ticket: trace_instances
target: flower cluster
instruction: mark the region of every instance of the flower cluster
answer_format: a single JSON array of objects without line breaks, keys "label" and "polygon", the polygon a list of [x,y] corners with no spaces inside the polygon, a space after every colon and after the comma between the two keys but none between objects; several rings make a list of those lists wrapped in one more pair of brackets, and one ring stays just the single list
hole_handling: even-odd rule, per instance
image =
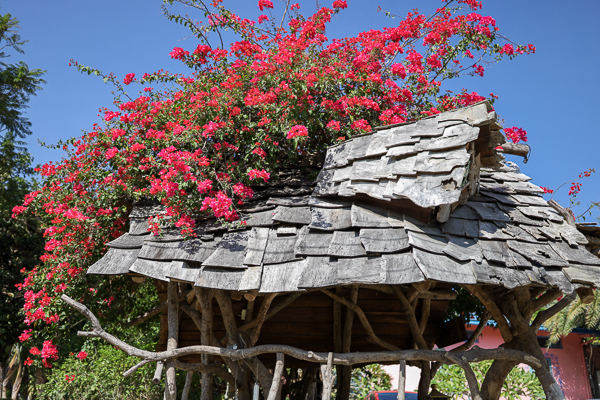
[{"label": "flower cluster", "polygon": [[521,128],[517,127],[511,127],[507,128],[504,128],[504,133],[506,137],[510,140],[515,143],[519,143],[520,141],[527,142],[527,131]]}]

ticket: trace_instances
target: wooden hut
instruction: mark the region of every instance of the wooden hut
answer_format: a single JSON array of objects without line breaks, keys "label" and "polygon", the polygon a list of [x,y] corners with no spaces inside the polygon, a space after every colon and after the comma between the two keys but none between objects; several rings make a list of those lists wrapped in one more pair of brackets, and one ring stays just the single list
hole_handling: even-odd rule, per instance
[{"label": "wooden hut", "polygon": [[[133,349],[102,330],[96,320],[93,331],[83,334],[102,337],[147,362],[157,362],[157,380],[166,368],[166,398],[175,398],[175,368],[202,372],[202,399],[211,399],[211,381],[214,373],[236,388],[239,399],[252,398],[254,381],[262,388],[264,397],[273,400],[282,395],[295,399],[315,399],[316,384],[323,399],[331,395],[334,365],[337,372],[337,398],[348,399],[351,367],[367,363],[414,363],[422,368],[419,399],[426,399],[431,377],[442,363],[458,364],[465,369],[473,398],[497,398],[503,377],[519,362],[533,366],[549,399],[564,398],[549,370],[534,334],[543,321],[567,305],[577,294],[588,302],[592,288],[600,282],[600,260],[585,248],[589,241],[577,228],[571,215],[554,203],[549,205],[540,195],[544,192],[513,164],[505,162],[498,145],[508,150],[494,112],[486,101],[466,108],[450,111],[412,123],[382,127],[329,148],[316,180],[306,176],[306,171],[283,171],[277,182],[255,189],[256,195],[240,209],[244,224],[226,226],[208,218],[197,222],[197,238],[184,240],[177,232],[164,231],[159,237],[148,234],[148,219],[162,212],[161,206],[138,204],[130,213],[130,232],[107,244],[109,252],[88,270],[88,274],[122,274],[155,279],[161,303],[161,339],[156,353]],[[453,352],[433,351],[434,345],[441,347],[467,339],[457,323],[443,321],[447,304],[457,296],[453,287],[462,287],[476,295],[496,322],[507,344],[497,350],[470,348],[487,321],[486,317],[470,340]],[[496,359],[480,389],[467,362]],[[65,297],[67,301],[94,320],[85,307]],[[534,313],[549,304],[553,305],[533,318]]]}]

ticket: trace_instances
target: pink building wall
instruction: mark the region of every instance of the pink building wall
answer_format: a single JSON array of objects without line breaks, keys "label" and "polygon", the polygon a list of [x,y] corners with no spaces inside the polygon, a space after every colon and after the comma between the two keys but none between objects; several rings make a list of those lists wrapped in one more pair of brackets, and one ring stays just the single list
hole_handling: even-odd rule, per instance
[{"label": "pink building wall", "polygon": [[[555,379],[562,389],[567,400],[579,400],[592,399],[592,394],[586,368],[582,344],[583,335],[573,333],[562,339],[562,349],[542,349],[546,357],[549,358],[552,364],[552,369]],[[504,343],[498,329],[490,327],[485,327],[483,332],[476,345],[482,348],[496,348]],[[407,367],[407,375],[406,391],[415,391],[418,386],[420,371],[417,367]],[[398,365],[383,367],[393,378],[392,382],[393,388],[397,387],[399,369]],[[540,330],[537,336],[547,336],[547,332]],[[474,329],[473,325],[468,329]]]}]

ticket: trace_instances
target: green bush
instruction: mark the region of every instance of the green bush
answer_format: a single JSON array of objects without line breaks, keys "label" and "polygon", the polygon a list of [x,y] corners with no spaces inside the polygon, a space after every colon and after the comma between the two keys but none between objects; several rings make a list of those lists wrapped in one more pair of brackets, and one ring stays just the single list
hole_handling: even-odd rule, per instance
[{"label": "green bush", "polygon": [[[529,371],[517,366],[509,374],[504,382],[501,397],[510,400],[517,400],[524,396],[529,396],[532,400],[545,399],[544,393],[540,383],[533,371]],[[462,399],[470,394],[463,369],[456,365],[443,365],[436,374],[432,384],[436,384],[439,391],[450,396],[454,399]],[[475,373],[480,386],[485,376],[492,363],[492,360],[469,364]]]}]

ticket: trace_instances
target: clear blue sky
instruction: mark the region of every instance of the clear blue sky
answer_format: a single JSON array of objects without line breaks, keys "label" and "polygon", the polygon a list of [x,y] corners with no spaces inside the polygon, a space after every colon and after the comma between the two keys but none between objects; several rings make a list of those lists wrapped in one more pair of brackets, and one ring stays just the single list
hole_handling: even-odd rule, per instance
[{"label": "clear blue sky", "polygon": [[[600,92],[600,80],[597,73],[600,63],[600,23],[600,0],[577,0],[569,2],[554,0],[484,0],[482,13],[495,17],[502,33],[514,41],[523,44],[534,43],[538,53],[488,67],[484,78],[462,78],[451,89],[465,87],[485,95],[492,92],[500,96],[495,108],[507,126],[520,126],[528,131],[533,153],[529,163],[524,165],[517,160],[523,171],[539,185],[555,188],[590,168],[598,168],[598,173],[582,181],[583,190],[579,197],[583,206],[593,201],[600,201],[600,128],[597,96]],[[98,121],[98,107],[112,105],[111,87],[104,84],[100,78],[81,75],[67,64],[71,58],[106,72],[112,71],[122,78],[127,73],[134,72],[137,76],[163,68],[175,72],[187,72],[167,54],[176,46],[193,49],[196,43],[185,28],[168,21],[161,15],[161,0],[106,0],[102,1],[76,0],[2,0],[0,13],[9,12],[20,20],[22,38],[30,40],[24,48],[27,54],[14,56],[13,61],[24,60],[32,67],[48,70],[45,88],[31,102],[27,115],[33,124],[33,136],[27,141],[37,164],[60,159],[61,152],[40,147],[37,140],[49,143],[79,135]],[[348,0],[349,8],[337,16],[329,31],[329,37],[353,35],[360,31],[391,25],[395,22],[376,12],[377,6],[403,16],[415,6],[427,14],[443,3],[438,0],[394,0],[368,1]],[[225,0],[225,4],[243,16],[257,17],[257,0]],[[568,205],[566,185],[556,196],[561,204]],[[299,1],[305,11],[314,7],[314,2]],[[282,9],[282,1],[274,0],[276,12]]]}]

